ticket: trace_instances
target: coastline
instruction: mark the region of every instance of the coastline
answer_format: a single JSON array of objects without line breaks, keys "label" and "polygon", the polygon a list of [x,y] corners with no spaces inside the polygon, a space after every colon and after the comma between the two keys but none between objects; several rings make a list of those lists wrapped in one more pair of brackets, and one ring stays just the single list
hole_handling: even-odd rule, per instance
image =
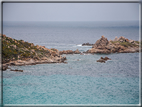
[{"label": "coastline", "polygon": [[[123,37],[117,38],[117,37],[113,40],[108,41],[107,38],[106,39],[103,35],[99,40],[97,40],[95,44],[91,44],[92,46],[93,47],[85,52],[80,52],[77,48],[75,51],[69,50],[58,51],[58,50],[53,48],[49,49],[44,47],[46,46],[40,46],[36,45],[36,47],[33,43],[29,43],[22,40],[16,40],[9,37],[6,37],[6,35],[2,35],[3,45],[3,50],[2,55],[5,55],[4,58],[2,56],[2,70],[10,69],[9,68],[9,66],[18,66],[33,65],[47,63],[47,64],[54,63],[66,63],[67,58],[60,55],[67,54],[78,54],[82,55],[87,54],[102,54],[121,53],[131,53],[140,52],[140,42],[132,40],[128,40],[128,39]],[[17,54],[15,55],[14,55],[10,53],[11,56],[6,57],[5,53],[13,50],[11,50],[12,48],[14,51],[17,50],[15,53]],[[86,45],[90,46],[89,42],[84,45],[81,46],[86,46]],[[6,50],[9,49],[10,49],[9,51]],[[7,59],[10,58],[12,59]],[[101,61],[96,61],[99,62]]]}]

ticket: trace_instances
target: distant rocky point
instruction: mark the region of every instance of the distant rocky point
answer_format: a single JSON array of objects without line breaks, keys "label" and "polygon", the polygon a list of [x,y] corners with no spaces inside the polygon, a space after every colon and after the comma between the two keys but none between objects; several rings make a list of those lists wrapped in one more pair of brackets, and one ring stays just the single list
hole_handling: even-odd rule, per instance
[{"label": "distant rocky point", "polygon": [[139,52],[139,49],[140,45],[142,42],[138,41],[130,40],[122,36],[118,38],[116,36],[114,40],[107,41],[109,40],[103,36],[98,40],[97,40],[95,44],[93,45],[91,49],[88,50],[84,53],[93,53],[91,54],[98,53],[103,54],[118,53],[130,53]]},{"label": "distant rocky point", "polygon": [[53,48],[51,49],[45,48],[45,46],[40,46],[36,45],[36,47],[33,43],[29,43],[22,40],[18,40],[5,36],[7,35],[2,35],[2,69],[5,70],[9,67],[7,66],[14,65],[18,66],[27,65],[32,65],[46,63],[65,63],[66,57],[63,57],[60,55],[58,50]]},{"label": "distant rocky point", "polygon": [[82,46],[93,46],[93,44],[87,43],[83,43]]}]

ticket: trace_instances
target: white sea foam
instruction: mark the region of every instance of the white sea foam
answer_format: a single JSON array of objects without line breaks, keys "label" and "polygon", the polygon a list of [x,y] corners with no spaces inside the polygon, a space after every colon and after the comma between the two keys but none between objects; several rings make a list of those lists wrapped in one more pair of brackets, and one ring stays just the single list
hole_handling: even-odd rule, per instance
[{"label": "white sea foam", "polygon": [[82,44],[78,44],[77,46],[82,46]]}]

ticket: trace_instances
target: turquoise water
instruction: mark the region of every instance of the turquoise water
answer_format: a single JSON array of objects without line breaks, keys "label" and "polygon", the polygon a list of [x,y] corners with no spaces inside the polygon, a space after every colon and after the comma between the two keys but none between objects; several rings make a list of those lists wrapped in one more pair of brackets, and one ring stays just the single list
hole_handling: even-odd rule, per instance
[{"label": "turquoise water", "polygon": [[[40,76],[32,76],[28,75],[26,76],[19,76],[15,78],[11,81],[11,79],[5,79],[6,85],[5,83],[4,90],[4,104],[56,104],[138,104],[139,102],[139,93],[138,89],[139,87],[137,82],[139,78],[129,78],[99,77],[78,76],[68,75],[60,75]],[[13,84],[9,83],[13,82]]]},{"label": "turquoise water", "polygon": [[[21,69],[25,72],[15,72],[7,70],[3,72],[3,103],[6,104],[70,104],[139,104],[140,99],[139,80],[139,53],[116,53],[114,54],[98,54],[90,55],[92,54],[84,55],[62,55],[67,57],[67,64],[62,63],[58,64],[43,64],[24,66],[13,66],[10,68],[17,69]],[[82,52],[86,51],[92,47],[88,46],[81,46],[80,44],[88,42],[90,43],[94,43],[103,35],[109,39],[113,40],[116,36],[118,37],[123,36],[130,39],[137,40],[139,39],[139,30],[138,23],[134,22],[135,23],[119,23],[119,22],[111,24],[112,23],[80,22],[70,23],[66,22],[62,23],[48,22],[42,23],[38,22],[18,23],[13,22],[4,24],[3,33],[10,37],[17,39],[22,39],[26,41],[34,43],[34,44],[46,46],[48,48],[55,48],[59,50],[66,50],[70,49],[74,51],[77,49]],[[106,56],[112,59],[104,63],[99,63],[95,61],[101,58]]]},{"label": "turquoise water", "polygon": [[[98,63],[95,61],[103,55],[68,55],[66,56],[68,60],[68,64],[42,64],[31,66],[26,66],[12,67],[14,68],[23,69],[24,71],[23,73],[19,72],[5,71],[4,74],[3,98],[4,104],[139,104],[139,69],[138,71],[139,64],[138,53],[129,53],[127,54],[114,54],[108,55],[112,60],[108,61],[105,63]],[[123,58],[127,56],[127,60]],[[76,58],[80,58],[78,62]]]}]

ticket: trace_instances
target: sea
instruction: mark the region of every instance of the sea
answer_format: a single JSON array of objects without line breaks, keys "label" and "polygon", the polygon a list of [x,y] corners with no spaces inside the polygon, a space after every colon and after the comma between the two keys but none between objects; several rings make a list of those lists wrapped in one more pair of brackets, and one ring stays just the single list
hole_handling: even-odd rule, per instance
[{"label": "sea", "polygon": [[[61,55],[66,56],[67,60],[66,63],[42,64],[22,66],[11,66],[11,68],[23,70],[23,72],[16,72],[8,70],[4,71],[2,77],[3,82],[2,93],[2,103],[5,105],[39,105],[92,105],[140,105],[141,98],[140,83],[140,53],[114,53],[110,54],[88,54],[82,55],[78,54],[68,55]],[[139,31],[139,21],[111,21],[103,22],[105,21],[83,22],[30,22],[10,22],[6,21],[8,22],[3,22],[3,33],[7,36],[18,40],[22,40],[39,45],[44,46],[49,49],[54,48],[58,49],[59,51],[66,50],[71,50],[75,51],[77,48],[80,52],[84,52],[93,47],[89,46],[82,46],[83,43],[89,43],[93,44],[104,35],[108,40],[112,40],[116,37],[124,36],[126,38],[134,40],[140,40]],[[99,57],[109,57],[111,60],[106,61],[106,63],[100,63],[95,61],[101,58]]]}]

